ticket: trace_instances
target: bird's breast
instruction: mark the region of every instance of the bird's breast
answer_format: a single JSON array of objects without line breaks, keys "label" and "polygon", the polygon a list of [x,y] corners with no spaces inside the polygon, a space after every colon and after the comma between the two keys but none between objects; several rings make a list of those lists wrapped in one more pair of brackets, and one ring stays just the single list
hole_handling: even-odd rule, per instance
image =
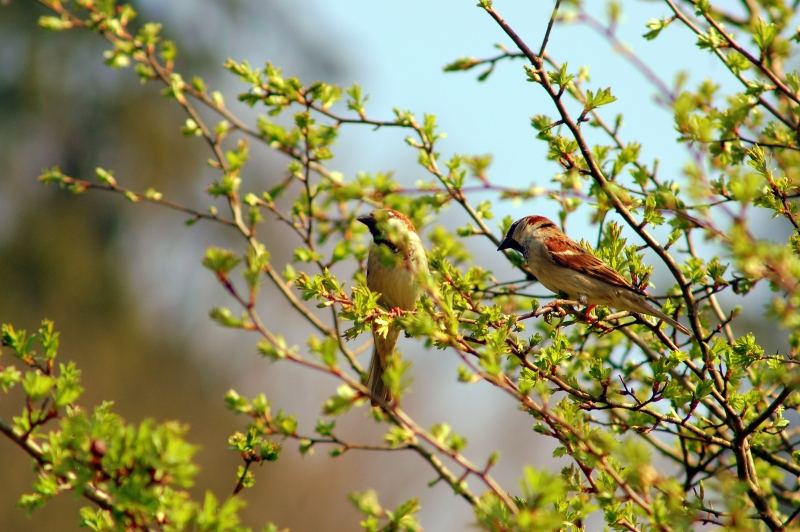
[{"label": "bird's breast", "polygon": [[370,290],[381,293],[381,304],[389,308],[396,307],[406,310],[413,309],[420,294],[420,283],[418,277],[419,265],[407,257],[398,257],[394,265],[387,265],[381,259],[379,253],[371,251],[368,258],[367,273],[367,284]]}]

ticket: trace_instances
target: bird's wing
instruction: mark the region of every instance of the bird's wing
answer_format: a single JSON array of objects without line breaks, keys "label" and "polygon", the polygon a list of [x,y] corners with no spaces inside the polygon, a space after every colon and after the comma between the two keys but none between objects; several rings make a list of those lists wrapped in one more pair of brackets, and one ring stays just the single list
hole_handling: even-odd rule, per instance
[{"label": "bird's wing", "polygon": [[558,265],[578,271],[595,279],[639,293],[626,279],[599,259],[585,250],[572,240],[550,237],[545,240],[545,244],[551,258]]}]

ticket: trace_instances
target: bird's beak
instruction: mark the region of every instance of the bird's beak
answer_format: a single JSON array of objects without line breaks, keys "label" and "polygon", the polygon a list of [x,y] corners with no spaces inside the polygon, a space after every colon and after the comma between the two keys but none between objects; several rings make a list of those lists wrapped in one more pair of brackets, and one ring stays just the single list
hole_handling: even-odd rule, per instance
[{"label": "bird's beak", "polygon": [[375,217],[373,213],[368,214],[357,217],[357,221],[365,225],[368,229],[371,235],[374,237],[378,234],[377,223]]},{"label": "bird's beak", "polygon": [[511,235],[507,235],[503,241],[500,244],[496,250],[501,251],[507,249],[513,249],[522,253],[523,253],[523,248]]},{"label": "bird's beak", "polygon": [[510,236],[506,236],[506,237],[500,244],[497,249],[497,251],[501,251],[510,248],[512,248],[514,243],[512,238]]}]

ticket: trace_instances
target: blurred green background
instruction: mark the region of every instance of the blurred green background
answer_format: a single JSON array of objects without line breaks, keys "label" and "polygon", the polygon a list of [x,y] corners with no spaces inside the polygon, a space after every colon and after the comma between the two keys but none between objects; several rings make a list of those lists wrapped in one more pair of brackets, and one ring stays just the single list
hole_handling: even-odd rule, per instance
[{"label": "blurred green background", "polygon": [[[82,370],[86,392],[81,402],[86,407],[111,399],[119,412],[133,422],[151,416],[159,420],[179,419],[191,425],[189,440],[200,445],[197,495],[207,488],[225,497],[234,487],[238,456],[226,450],[226,437],[240,425],[223,407],[224,392],[239,382],[253,353],[229,346],[230,337],[212,346],[206,340],[215,333],[206,316],[215,283],[200,272],[198,257],[208,242],[225,237],[213,226],[185,228],[181,217],[149,207],[140,210],[107,195],[75,196],[37,184],[35,177],[46,166],[58,164],[71,175],[90,176],[98,164],[116,169],[131,189],[153,186],[182,201],[197,204],[206,182],[205,147],[182,139],[178,130],[184,119],[180,110],[160,96],[156,87],[140,87],[131,72],[112,72],[102,64],[103,41],[88,32],[53,34],[38,29],[36,20],[45,11],[33,2],[13,2],[0,8],[0,163],[4,169],[0,189],[0,321],[32,330],[44,316],[54,320],[62,335],[62,358],[75,360]],[[291,19],[277,8],[232,2],[205,2],[204,11],[219,22],[200,28],[205,19],[192,12],[191,3],[171,7],[152,2],[138,4],[143,19],[163,19],[181,45],[181,67],[217,78],[227,50],[216,46],[240,24],[247,28],[243,35],[254,39],[258,29],[244,22],[255,12],[275,23],[268,41],[306,59],[310,67],[328,75],[339,68],[336,58],[303,32],[294,30]],[[29,518],[14,504],[33,479],[29,458],[3,438],[0,442],[0,466],[5,480],[0,487],[0,531],[78,529],[77,507],[86,503],[66,493]],[[280,464],[277,483],[271,481],[272,472],[260,471],[261,483],[245,516],[254,527],[270,519],[303,529],[314,524],[291,499],[324,477],[332,489],[338,484],[325,462],[312,467],[306,460],[302,474]],[[333,517],[356,523],[343,497],[335,501]],[[7,419],[21,407],[10,397],[0,402],[0,413]],[[289,451],[286,462],[296,462],[296,453]],[[289,490],[278,482],[295,483]]]}]

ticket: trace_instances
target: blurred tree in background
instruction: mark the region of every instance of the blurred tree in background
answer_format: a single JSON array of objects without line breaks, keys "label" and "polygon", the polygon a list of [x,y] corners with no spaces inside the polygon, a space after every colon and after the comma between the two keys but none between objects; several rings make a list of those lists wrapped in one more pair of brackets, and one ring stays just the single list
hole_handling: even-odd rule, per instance
[{"label": "blurred tree in background", "polygon": [[[227,415],[221,398],[236,374],[227,364],[204,362],[210,355],[192,319],[205,326],[207,312],[200,296],[183,297],[188,317],[163,309],[165,302],[141,300],[160,288],[159,268],[130,276],[153,256],[135,257],[132,252],[153,246],[153,234],[167,234],[181,242],[164,242],[166,251],[203,246],[191,231],[183,230],[175,216],[153,211],[146,217],[137,217],[100,197],[76,203],[69,193],[37,186],[30,178],[52,159],[76,174],[91,172],[100,161],[129,175],[138,188],[152,186],[188,198],[202,182],[205,155],[202,146],[175,140],[175,125],[183,121],[180,111],[153,91],[145,90],[107,69],[102,62],[103,43],[43,32],[36,26],[43,8],[32,2],[12,2],[0,8],[0,39],[4,53],[0,54],[0,160],[6,170],[0,182],[0,321],[35,331],[44,315],[56,321],[70,360],[77,361],[88,384],[84,399],[87,405],[113,399],[119,412],[130,418],[180,419],[191,425],[191,441],[199,445],[200,483],[223,494],[230,490],[229,476],[237,461],[226,449],[218,427],[236,428],[236,421]],[[58,498],[48,511],[28,515],[16,507],[20,482],[30,483],[31,467],[6,440],[0,443],[0,465],[9,481],[0,486],[0,530],[79,528],[73,517],[81,502],[69,497]],[[258,6],[258,13],[275,19],[278,28],[267,42],[276,47],[288,46],[314,68],[332,75],[340,68],[332,56],[296,27],[278,8]],[[210,70],[214,76],[227,51],[213,49],[214,34],[192,38],[192,46],[182,51],[182,62],[196,71]],[[222,23],[215,26],[217,32],[245,23],[255,7],[229,2],[219,6],[206,6]],[[197,261],[173,253],[163,258],[162,270],[180,270]],[[166,16],[158,2],[142,2],[143,15]],[[3,418],[17,411],[11,401],[0,401]],[[161,318],[171,324],[169,332],[154,326]],[[183,33],[192,29],[175,23],[171,29]],[[185,4],[172,20],[193,7]],[[147,311],[159,313],[158,317],[142,318]],[[254,509],[259,520],[265,520],[259,508]],[[280,497],[272,506],[282,507]]]},{"label": "blurred tree in background", "polygon": [[[162,100],[145,96],[102,75],[99,67],[88,77],[87,59],[103,52],[98,43],[53,39],[34,30],[41,8],[29,2],[15,2],[3,8],[0,25],[4,45],[0,132],[0,159],[7,171],[2,183],[3,232],[0,247],[0,276],[3,288],[0,310],[4,323],[12,320],[21,327],[35,328],[44,313],[56,321],[66,337],[71,358],[79,362],[90,385],[86,398],[93,403],[113,398],[123,412],[136,418],[166,408],[173,411],[165,417],[192,417],[198,440],[204,439],[207,411],[223,422],[214,400],[199,393],[211,376],[202,372],[187,352],[187,340],[150,330],[141,322],[131,290],[119,272],[125,268],[119,250],[120,227],[126,224],[121,212],[100,199],[83,204],[75,203],[63,194],[32,187],[28,177],[41,163],[40,157],[57,157],[65,167],[81,173],[91,169],[95,157],[116,161],[130,156],[118,147],[129,146],[149,155],[122,163],[143,180],[155,181],[166,172],[185,183],[197,167],[191,146],[169,148],[164,135],[176,116]],[[64,497],[51,512],[42,512],[29,518],[13,506],[19,492],[11,481],[2,486],[0,525],[3,530],[54,529],[64,526],[64,512],[74,515],[77,502]],[[5,441],[0,461],[8,479],[30,478],[30,466]],[[10,404],[4,400],[1,405],[4,416],[11,413]],[[52,84],[51,75],[65,82]],[[168,396],[155,390],[170,390]],[[182,373],[187,380],[174,379]],[[144,389],[139,379],[148,380]]]},{"label": "blurred tree in background", "polygon": [[[228,78],[209,75],[223,58],[217,39],[188,32],[181,54],[152,19],[170,19],[162,6],[139,6],[85,1],[12,3],[0,21],[11,52],[4,53],[2,159],[14,179],[3,181],[2,308],[4,355],[0,384],[11,391],[0,404],[4,451],[0,458],[11,479],[30,477],[14,443],[35,459],[33,489],[18,502],[31,511],[60,491],[73,491],[91,502],[58,497],[60,507],[34,513],[33,522],[11,508],[22,482],[6,482],[1,528],[58,527],[81,508],[81,523],[95,528],[172,526],[222,530],[269,521],[302,529],[351,529],[359,517],[364,528],[417,529],[417,514],[441,526],[461,526],[468,518],[450,518],[440,504],[420,513],[418,497],[428,479],[438,494],[467,501],[480,525],[493,529],[593,528],[670,529],[709,523],[739,529],[791,527],[798,514],[797,329],[800,297],[796,202],[800,79],[790,63],[797,39],[788,2],[745,2],[730,12],[704,2],[666,0],[644,30],[647,41],[677,29],[724,65],[730,82],[669,83],[617,39],[621,5],[611,1],[601,20],[577,2],[558,1],[535,39],[522,38],[488,0],[478,6],[508,39],[492,57],[456,59],[446,71],[477,71],[481,81],[518,62],[549,104],[529,120],[555,171],[549,185],[511,186],[494,181],[486,155],[443,155],[436,118],[398,109],[388,118],[374,118],[361,87],[301,82],[270,63],[260,68],[237,58],[225,61]],[[488,258],[512,220],[493,221],[498,199],[555,206],[561,226],[585,212],[596,232],[595,253],[643,288],[658,264],[659,303],[688,322],[692,338],[671,334],[638,317],[598,308],[599,323],[587,319],[579,305],[549,302],[528,278],[518,254],[494,275]],[[679,181],[643,155],[643,144],[626,138],[616,90],[593,83],[586,70],[561,63],[548,39],[572,23],[601,34],[650,85],[675,122],[661,142],[682,142],[688,156]],[[362,282],[366,239],[354,217],[380,205],[396,208],[424,229],[434,279],[414,314],[381,309]],[[334,141],[354,128],[401,131],[427,178],[410,183],[385,173],[342,174],[332,163]],[[403,401],[369,410],[363,370],[368,331],[397,324],[427,347],[428,362],[394,367],[386,379]],[[302,57],[313,57],[335,78],[336,60],[273,7],[267,9],[281,40]],[[494,397],[462,415],[496,417],[494,424],[471,428],[490,444],[467,447],[458,422],[436,406],[476,397],[477,389]],[[184,294],[198,260],[174,253],[176,241],[197,234],[190,245],[219,283],[213,291]],[[85,62],[102,55],[112,68],[136,70],[145,90],[107,69],[88,74]],[[224,299],[233,303],[212,308],[211,318],[231,332],[215,340],[203,332],[202,309]],[[194,315],[180,318],[150,294],[171,289]],[[74,367],[56,362],[57,337],[42,313],[56,320],[67,356],[83,370],[82,386]],[[137,210],[149,213],[138,244],[120,242]],[[262,356],[275,361],[267,375],[254,373],[264,361],[243,362],[237,351],[256,345]],[[30,33],[37,19],[47,30],[92,30],[103,39]],[[232,2],[215,14],[241,24],[250,9]],[[750,333],[750,324],[767,319],[776,332],[767,342]],[[458,213],[459,227],[439,223],[447,206]],[[42,164],[59,163],[40,176],[52,189],[31,185]],[[129,424],[97,405],[110,398]],[[196,228],[177,230],[176,210]],[[193,142],[171,142],[178,125]],[[555,461],[543,456],[541,440],[549,442]],[[192,427],[148,421],[178,418]],[[342,493],[349,492],[353,508],[341,508]],[[413,374],[414,394],[401,395]],[[122,210],[120,198],[142,205]],[[119,272],[131,268],[132,287]]]}]

